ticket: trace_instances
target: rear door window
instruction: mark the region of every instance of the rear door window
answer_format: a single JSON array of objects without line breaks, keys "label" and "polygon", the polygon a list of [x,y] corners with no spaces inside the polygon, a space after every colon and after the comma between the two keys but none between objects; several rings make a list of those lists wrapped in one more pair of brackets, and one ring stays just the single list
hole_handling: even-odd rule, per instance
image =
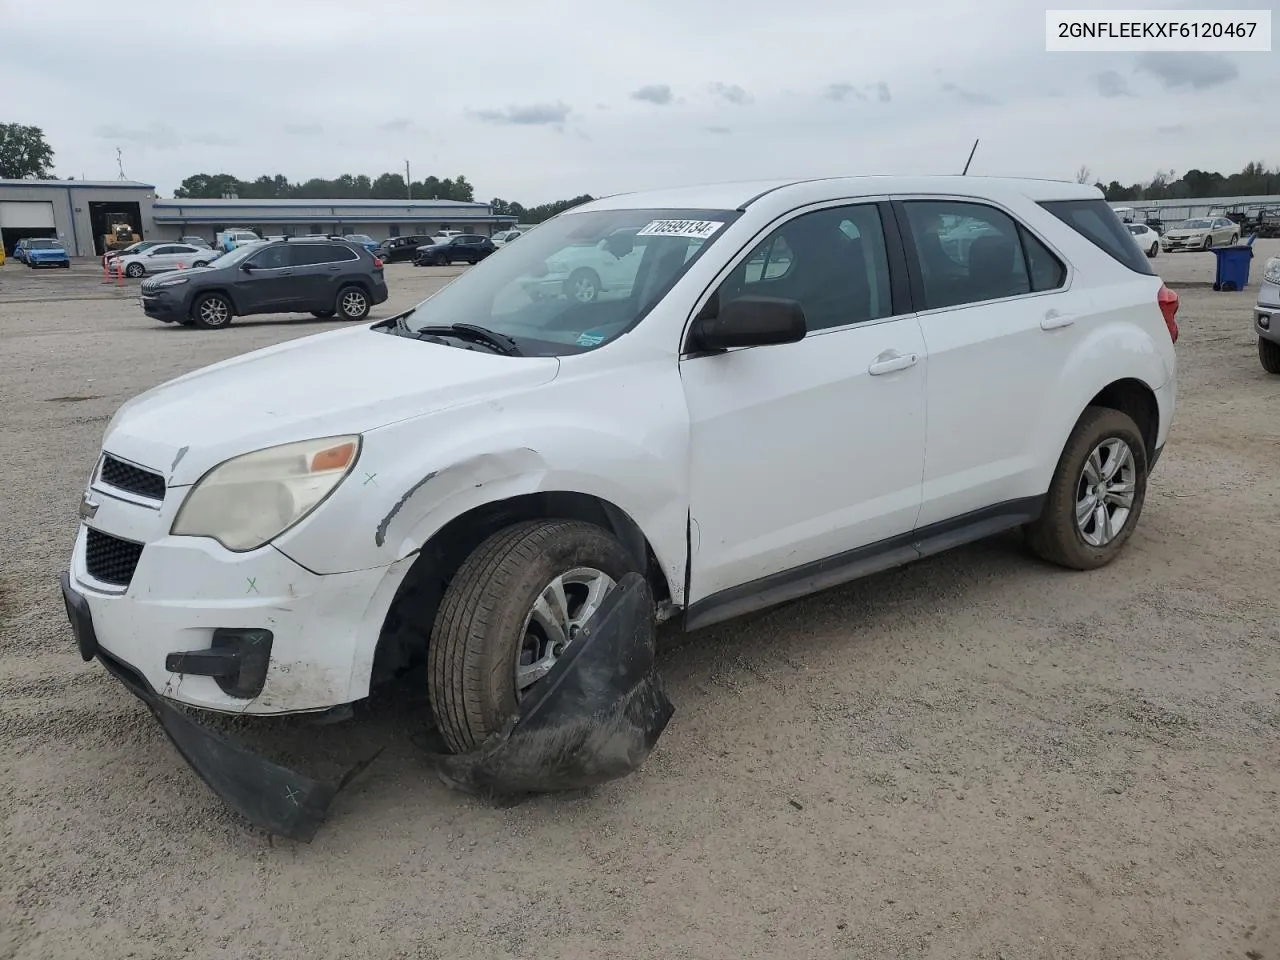
[{"label": "rear door window", "polygon": [[1105,252],[1118,262],[1137,273],[1154,277],[1155,272],[1142,250],[1127,232],[1119,217],[1101,198],[1092,200],[1046,201],[1039,205]]}]

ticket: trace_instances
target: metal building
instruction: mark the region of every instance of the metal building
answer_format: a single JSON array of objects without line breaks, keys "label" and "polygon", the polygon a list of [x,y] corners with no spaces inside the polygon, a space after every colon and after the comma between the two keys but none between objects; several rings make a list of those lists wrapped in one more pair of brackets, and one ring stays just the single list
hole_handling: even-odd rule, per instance
[{"label": "metal building", "polygon": [[112,224],[127,223],[142,239],[175,240],[182,236],[200,236],[212,242],[217,232],[227,228],[248,228],[265,235],[366,234],[378,240],[401,235],[428,234],[444,228],[488,235],[515,225],[515,217],[494,215],[490,204],[440,200],[186,200],[158,198],[153,185],[126,181],[82,181],[0,180],[0,236],[7,254],[20,238],[55,237],[63,241],[72,257],[100,256]]}]

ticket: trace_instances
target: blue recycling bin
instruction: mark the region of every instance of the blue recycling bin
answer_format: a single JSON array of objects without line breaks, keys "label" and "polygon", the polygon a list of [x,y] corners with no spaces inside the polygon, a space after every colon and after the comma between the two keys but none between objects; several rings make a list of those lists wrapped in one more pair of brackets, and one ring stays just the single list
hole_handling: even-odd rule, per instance
[{"label": "blue recycling bin", "polygon": [[1236,245],[1210,249],[1216,255],[1216,270],[1213,290],[1225,292],[1243,290],[1248,283],[1253,252],[1251,244]]}]

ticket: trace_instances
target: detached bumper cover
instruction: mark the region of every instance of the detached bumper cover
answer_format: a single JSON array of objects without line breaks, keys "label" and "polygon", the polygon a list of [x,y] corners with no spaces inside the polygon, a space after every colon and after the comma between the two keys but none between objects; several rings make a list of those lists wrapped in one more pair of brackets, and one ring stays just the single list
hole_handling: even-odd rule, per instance
[{"label": "detached bumper cover", "polygon": [[96,658],[150,709],[177,750],[214,793],[250,823],[270,833],[303,842],[310,842],[326,817],[333,800],[346,785],[375,759],[377,754],[351,768],[338,783],[320,782],[249,752],[195,721],[156,693],[136,670],[98,647],[88,603],[71,585],[67,572],[60,577],[63,598],[81,656],[86,661]]},{"label": "detached bumper cover", "polygon": [[627,575],[607,597],[568,650],[526,700],[514,718],[473,753],[464,755],[429,754],[429,761],[446,785],[468,792],[496,797],[580,789],[625,776],[642,766],[674,712],[653,664],[656,644],[650,592],[644,578],[634,573]]}]

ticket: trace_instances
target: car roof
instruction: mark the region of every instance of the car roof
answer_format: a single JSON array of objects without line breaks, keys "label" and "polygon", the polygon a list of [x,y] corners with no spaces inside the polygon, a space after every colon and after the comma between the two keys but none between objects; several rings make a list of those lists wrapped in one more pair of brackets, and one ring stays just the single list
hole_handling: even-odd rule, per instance
[{"label": "car roof", "polygon": [[1104,195],[1094,186],[1054,180],[949,175],[945,176],[865,176],[737,181],[615,195],[602,198],[571,209],[573,213],[614,209],[743,209],[766,196],[775,195],[825,193],[834,198],[882,195],[896,193],[950,194],[957,193],[995,198],[1012,193],[1037,201],[1084,199],[1101,199]]}]

